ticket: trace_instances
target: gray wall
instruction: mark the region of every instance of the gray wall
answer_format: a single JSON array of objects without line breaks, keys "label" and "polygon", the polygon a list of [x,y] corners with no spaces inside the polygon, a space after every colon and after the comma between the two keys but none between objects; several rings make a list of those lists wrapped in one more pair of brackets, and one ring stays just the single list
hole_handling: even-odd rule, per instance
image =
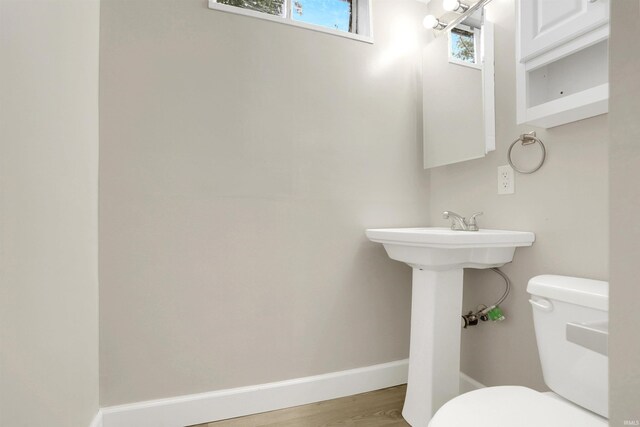
[{"label": "gray wall", "polygon": [[[485,211],[479,219],[480,227],[533,231],[537,240],[531,248],[519,248],[512,263],[503,268],[513,280],[513,292],[503,305],[507,320],[499,324],[483,324],[479,327],[463,331],[462,353],[462,371],[486,385],[519,384],[544,390],[526,287],[529,278],[541,274],[559,274],[608,280],[608,204],[607,153],[608,134],[607,117],[601,116],[546,130],[516,125],[514,2],[510,0],[495,0],[490,4],[495,20],[497,149],[485,158],[433,169],[431,173],[431,215],[434,225],[446,223],[439,214],[445,209],[467,214],[477,211]],[[497,166],[507,164],[506,152],[509,145],[518,135],[535,129],[548,148],[548,158],[542,169],[531,175],[516,175],[515,195],[497,195]],[[469,310],[482,303],[489,304],[500,296],[503,289],[501,278],[489,271],[467,270],[465,274],[464,307]]]},{"label": "gray wall", "polygon": [[640,401],[637,394],[640,389],[640,340],[637,328],[637,306],[640,299],[640,286],[638,286],[640,249],[640,224],[634,220],[629,221],[640,209],[640,191],[637,184],[640,179],[640,63],[640,49],[629,47],[629,41],[640,39],[640,1],[612,1],[612,25],[610,59],[611,92],[610,111],[611,142],[610,149],[610,205],[611,209],[610,226],[611,231],[610,348],[610,426],[621,426],[626,421],[640,421]]},{"label": "gray wall", "polygon": [[387,258],[382,247],[365,240],[366,227],[412,226],[429,224],[428,173],[422,170],[418,39],[424,6],[414,0],[375,0],[374,9],[375,45],[208,9],[204,0],[101,1],[100,122],[100,278],[101,402],[102,406],[301,377],[402,359],[408,356],[411,269]]},{"label": "gray wall", "polygon": [[0,392],[0,425],[9,427],[46,426],[53,427],[88,426],[98,409],[98,295],[97,260],[98,94],[98,2],[89,0],[1,0],[0,5],[0,222]]}]

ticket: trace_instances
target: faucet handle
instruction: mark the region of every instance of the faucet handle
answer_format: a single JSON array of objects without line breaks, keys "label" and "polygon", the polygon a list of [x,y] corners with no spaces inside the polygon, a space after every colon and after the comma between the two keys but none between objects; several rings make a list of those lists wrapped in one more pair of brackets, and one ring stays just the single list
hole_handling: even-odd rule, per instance
[{"label": "faucet handle", "polygon": [[476,231],[479,229],[477,225],[476,218],[477,217],[484,214],[482,213],[484,212],[476,212],[470,216],[467,222],[470,231]]}]

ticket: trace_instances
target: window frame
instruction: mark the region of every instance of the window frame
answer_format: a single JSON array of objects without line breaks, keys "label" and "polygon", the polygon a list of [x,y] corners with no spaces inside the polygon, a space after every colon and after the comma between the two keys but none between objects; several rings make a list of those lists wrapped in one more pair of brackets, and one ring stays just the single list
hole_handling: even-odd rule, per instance
[{"label": "window frame", "polygon": [[[356,22],[356,32],[352,32],[342,31],[314,24],[293,20],[292,15],[293,0],[284,0],[284,7],[285,11],[284,16],[275,15],[220,3],[215,0],[208,0],[208,5],[209,9],[251,17],[292,26],[329,34],[362,42],[373,44],[372,5],[372,0],[352,0],[352,17]],[[360,34],[364,32],[366,35]]]}]

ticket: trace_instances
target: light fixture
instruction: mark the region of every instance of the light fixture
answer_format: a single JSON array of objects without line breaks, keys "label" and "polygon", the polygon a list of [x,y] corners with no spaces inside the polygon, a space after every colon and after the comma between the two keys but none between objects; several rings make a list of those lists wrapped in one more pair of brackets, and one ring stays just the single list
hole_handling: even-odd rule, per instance
[{"label": "light fixture", "polygon": [[447,25],[447,24],[442,22],[439,20],[433,15],[428,15],[424,17],[423,23],[424,27],[428,29],[433,29],[440,30],[444,29]]},{"label": "light fixture", "polygon": [[470,5],[465,4],[457,0],[442,0],[443,9],[444,9],[448,12],[455,12],[459,15],[449,22],[444,22],[432,15],[427,15],[423,21],[423,25],[428,29],[433,29],[436,37],[440,34],[455,27],[477,11],[480,10],[492,0],[477,0],[474,4]]},{"label": "light fixture", "polygon": [[469,8],[469,6],[460,2],[461,1],[455,0],[443,0],[443,8],[447,11],[462,13],[466,12]]}]

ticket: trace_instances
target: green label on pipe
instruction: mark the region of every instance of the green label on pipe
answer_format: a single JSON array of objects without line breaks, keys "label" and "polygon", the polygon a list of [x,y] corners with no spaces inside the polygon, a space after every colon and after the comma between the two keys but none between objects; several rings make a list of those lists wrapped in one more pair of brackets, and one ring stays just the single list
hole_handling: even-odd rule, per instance
[{"label": "green label on pipe", "polygon": [[500,307],[496,306],[487,313],[488,317],[491,321],[501,321],[505,320],[505,317]]}]

